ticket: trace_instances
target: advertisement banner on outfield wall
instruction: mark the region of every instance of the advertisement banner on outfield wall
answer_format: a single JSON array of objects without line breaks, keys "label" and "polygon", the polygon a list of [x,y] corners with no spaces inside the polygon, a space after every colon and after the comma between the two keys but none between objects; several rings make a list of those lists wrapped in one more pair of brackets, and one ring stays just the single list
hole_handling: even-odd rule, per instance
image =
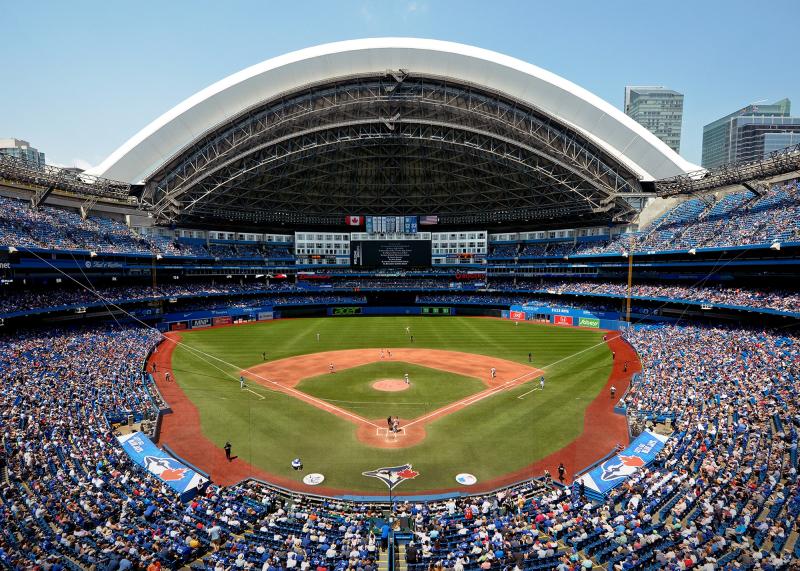
[{"label": "advertisement banner on outfield wall", "polygon": [[525,312],[521,311],[510,311],[509,313],[510,319],[515,320],[525,320],[526,318]]},{"label": "advertisement banner on outfield wall", "polygon": [[187,322],[183,321],[181,322],[175,322],[170,324],[170,330],[175,331],[185,330],[189,327],[188,326]]},{"label": "advertisement banner on outfield wall", "polygon": [[573,317],[565,315],[553,315],[553,323],[557,325],[573,325]]},{"label": "advertisement banner on outfield wall", "polygon": [[212,323],[214,326],[223,325],[227,325],[232,324],[233,318],[230,316],[223,316],[219,317],[216,317],[212,318]]},{"label": "advertisement banner on outfield wall", "polygon": [[579,319],[578,326],[583,327],[600,328],[600,320],[596,318],[592,318],[580,317]]},{"label": "advertisement banner on outfield wall", "polygon": [[261,321],[264,320],[272,320],[274,317],[274,312],[270,311],[265,311],[261,312],[258,312],[257,316],[257,320]]},{"label": "advertisement banner on outfield wall", "polygon": [[176,459],[170,456],[156,446],[144,433],[134,432],[117,438],[123,449],[135,464],[140,466],[174,490],[180,495],[182,502],[191,499],[208,480],[197,472]]},{"label": "advertisement banner on outfield wall", "polygon": [[622,483],[639,469],[645,467],[651,463],[667,442],[668,437],[645,430],[641,435],[634,440],[628,447],[593,468],[575,480],[578,482],[583,481],[587,490],[593,491],[604,496],[608,492]]},{"label": "advertisement banner on outfield wall", "polygon": [[191,321],[191,328],[193,329],[209,327],[211,326],[211,318],[204,318],[200,319],[195,319]]}]

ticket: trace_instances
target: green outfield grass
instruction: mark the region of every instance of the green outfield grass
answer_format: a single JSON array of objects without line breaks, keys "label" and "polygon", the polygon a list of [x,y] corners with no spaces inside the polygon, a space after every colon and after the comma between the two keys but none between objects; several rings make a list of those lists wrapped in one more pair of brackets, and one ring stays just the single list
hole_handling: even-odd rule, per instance
[{"label": "green outfield grass", "polygon": [[[174,378],[199,409],[203,432],[220,447],[229,439],[239,457],[271,473],[298,480],[303,476],[290,469],[290,460],[300,455],[308,472],[325,473],[325,485],[363,492],[384,492],[384,484],[360,474],[368,469],[411,462],[421,475],[402,484],[400,492],[455,487],[454,475],[468,471],[484,481],[519,469],[565,446],[582,432],[584,410],[606,382],[611,369],[611,355],[599,331],[525,323],[518,326],[503,320],[454,317],[352,317],[344,318],[295,319],[213,329],[182,332],[184,346],[177,347],[173,355]],[[536,386],[529,383],[498,394],[428,424],[426,441],[414,447],[396,450],[374,449],[357,441],[353,424],[291,397],[259,386],[251,387],[256,394],[238,390],[238,372],[262,362],[262,352],[267,352],[269,360],[329,350],[409,347],[443,349],[486,355],[527,363],[529,351],[533,353],[533,366],[546,370],[547,383],[544,391],[535,391],[523,399],[516,398]],[[363,401],[363,385],[372,372],[359,379],[340,372],[341,386],[317,386],[313,379],[303,390],[315,391],[317,397],[349,401]],[[428,396],[417,402],[437,399],[435,385],[418,388]],[[460,377],[458,383],[447,383],[457,392],[476,379]],[[404,327],[410,326],[416,342],[410,344]],[[385,393],[387,398],[402,399],[405,393]],[[451,373],[437,372],[430,377],[443,379]]]},{"label": "green outfield grass", "polygon": [[[398,416],[405,419],[413,419],[485,389],[486,385],[478,379],[407,363],[383,361],[339,371],[335,375],[327,374],[303,380],[296,388],[368,419],[381,419],[390,416]],[[400,392],[380,392],[371,387],[374,381],[382,379],[402,379],[405,373],[409,373],[410,383],[408,389]]]}]

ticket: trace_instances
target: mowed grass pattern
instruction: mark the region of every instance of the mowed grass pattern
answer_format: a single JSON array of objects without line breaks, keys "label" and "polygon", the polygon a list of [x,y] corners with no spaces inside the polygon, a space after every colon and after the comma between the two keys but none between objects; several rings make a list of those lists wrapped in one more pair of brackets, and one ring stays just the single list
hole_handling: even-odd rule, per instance
[{"label": "mowed grass pattern", "polygon": [[[307,472],[322,472],[328,486],[372,493],[385,491],[382,482],[361,476],[362,471],[411,461],[420,476],[401,485],[404,492],[454,487],[457,472],[470,472],[483,481],[517,470],[565,446],[582,432],[584,410],[604,385],[611,370],[611,354],[598,331],[525,323],[518,326],[504,320],[452,317],[351,317],[280,320],[243,326],[183,332],[183,344],[172,354],[175,380],[199,409],[204,433],[220,447],[229,439],[239,457],[266,471],[299,480],[303,476],[290,468],[290,459],[300,456]],[[434,348],[486,355],[527,363],[529,351],[533,353],[533,365],[546,371],[546,387],[520,400],[516,397],[538,386],[534,381],[496,395],[428,424],[427,440],[416,446],[394,451],[363,446],[356,438],[353,424],[293,398],[262,387],[252,387],[263,399],[238,387],[238,371],[262,363],[262,351],[272,360],[302,354],[345,349],[389,347]],[[404,331],[407,325],[414,337],[413,345]],[[359,400],[342,393],[341,400]]]},{"label": "mowed grass pattern", "polygon": [[[404,419],[413,419],[488,388],[478,379],[407,363],[386,360],[375,363],[338,371],[334,374],[326,374],[304,380],[295,388],[371,420],[384,419],[389,416],[398,416]],[[387,379],[402,380],[405,373],[409,373],[410,382],[407,389],[399,392],[385,392],[374,389],[372,385],[376,380]]]}]

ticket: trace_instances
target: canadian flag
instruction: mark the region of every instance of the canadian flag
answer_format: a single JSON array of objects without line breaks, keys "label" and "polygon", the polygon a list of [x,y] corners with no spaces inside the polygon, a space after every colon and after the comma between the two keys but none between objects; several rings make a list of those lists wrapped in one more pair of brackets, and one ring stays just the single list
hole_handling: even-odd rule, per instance
[{"label": "canadian flag", "polygon": [[362,225],[363,220],[363,216],[347,216],[346,215],[345,220],[346,225],[353,226],[358,226]]}]

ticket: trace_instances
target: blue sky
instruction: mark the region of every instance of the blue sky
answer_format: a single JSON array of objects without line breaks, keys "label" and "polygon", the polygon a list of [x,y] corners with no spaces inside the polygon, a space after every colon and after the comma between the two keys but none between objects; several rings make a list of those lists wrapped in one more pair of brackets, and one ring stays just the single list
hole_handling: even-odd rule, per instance
[{"label": "blue sky", "polygon": [[193,93],[235,71],[282,53],[326,42],[365,37],[408,36],[450,40],[495,50],[530,62],[565,77],[621,108],[625,84],[661,84],[685,93],[682,155],[699,164],[703,125],[748,103],[789,97],[794,102],[794,114],[800,114],[800,79],[796,39],[789,30],[800,22],[800,1],[778,0],[763,8],[752,1],[681,1],[657,2],[598,0],[582,2],[549,1],[379,0],[276,2],[236,1],[41,1],[33,2],[4,2],[0,11],[3,51],[0,66],[0,135],[26,139],[47,153],[49,163],[84,166],[96,164],[147,123]]}]

